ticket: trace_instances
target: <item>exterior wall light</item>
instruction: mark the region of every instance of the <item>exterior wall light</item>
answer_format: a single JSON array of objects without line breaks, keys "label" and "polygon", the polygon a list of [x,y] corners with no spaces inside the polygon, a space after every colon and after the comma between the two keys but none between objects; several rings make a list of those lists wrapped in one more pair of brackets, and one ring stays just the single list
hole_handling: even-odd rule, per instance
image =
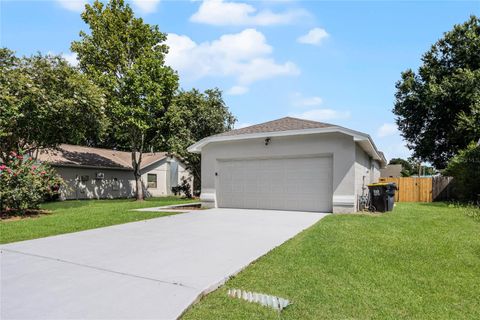
[{"label": "exterior wall light", "polygon": [[268,146],[271,140],[270,136],[269,138],[268,136],[265,140],[265,146]]}]

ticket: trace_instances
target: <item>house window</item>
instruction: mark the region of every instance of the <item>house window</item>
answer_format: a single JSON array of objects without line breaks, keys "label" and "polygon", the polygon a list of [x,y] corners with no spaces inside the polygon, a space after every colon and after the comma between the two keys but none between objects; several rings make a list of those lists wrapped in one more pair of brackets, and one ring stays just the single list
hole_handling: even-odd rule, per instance
[{"label": "house window", "polygon": [[157,188],[157,175],[155,174],[147,174],[147,187],[150,188]]}]

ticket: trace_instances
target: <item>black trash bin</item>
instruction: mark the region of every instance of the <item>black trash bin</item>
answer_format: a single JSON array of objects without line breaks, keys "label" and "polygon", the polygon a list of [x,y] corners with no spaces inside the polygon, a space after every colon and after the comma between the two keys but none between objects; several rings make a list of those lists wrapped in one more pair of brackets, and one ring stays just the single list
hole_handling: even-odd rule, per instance
[{"label": "black trash bin", "polygon": [[370,198],[370,210],[375,211],[381,212],[392,211],[394,206],[394,200],[395,192],[397,188],[395,183],[376,183],[368,185]]}]

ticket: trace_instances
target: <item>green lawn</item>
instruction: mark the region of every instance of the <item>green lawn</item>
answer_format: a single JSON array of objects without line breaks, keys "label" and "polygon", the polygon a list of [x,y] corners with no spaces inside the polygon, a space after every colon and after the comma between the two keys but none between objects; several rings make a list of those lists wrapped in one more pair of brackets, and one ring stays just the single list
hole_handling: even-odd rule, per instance
[{"label": "green lawn", "polygon": [[[336,215],[328,216],[312,227],[260,259],[231,280],[226,285],[205,297],[185,314],[184,319],[480,319],[480,221],[467,217],[464,210],[449,207],[445,204],[412,204],[402,203],[397,205],[394,212],[377,216],[369,215]],[[226,292],[229,287],[276,295],[290,299],[294,303],[278,315],[275,311],[259,305],[227,297]]]},{"label": "green lawn", "polygon": [[6,243],[49,236],[54,235],[73,232],[141,220],[170,215],[175,213],[149,212],[145,212],[131,211],[131,209],[160,206],[183,203],[193,202],[193,200],[187,200],[176,197],[164,197],[162,198],[150,198],[142,202],[138,202],[131,199],[105,200],[86,200],[55,202],[47,203],[42,205],[42,209],[51,210],[50,214],[14,221],[0,221],[0,243]]}]

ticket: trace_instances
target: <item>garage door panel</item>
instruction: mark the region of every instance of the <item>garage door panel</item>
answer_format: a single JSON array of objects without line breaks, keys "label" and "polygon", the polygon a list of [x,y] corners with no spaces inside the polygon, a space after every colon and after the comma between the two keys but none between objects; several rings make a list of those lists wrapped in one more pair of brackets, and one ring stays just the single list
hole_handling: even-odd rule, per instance
[{"label": "garage door panel", "polygon": [[252,208],[315,211],[331,211],[332,205],[332,157],[314,157],[310,158],[260,159],[219,161],[219,175],[217,189],[217,199],[219,207]]}]

